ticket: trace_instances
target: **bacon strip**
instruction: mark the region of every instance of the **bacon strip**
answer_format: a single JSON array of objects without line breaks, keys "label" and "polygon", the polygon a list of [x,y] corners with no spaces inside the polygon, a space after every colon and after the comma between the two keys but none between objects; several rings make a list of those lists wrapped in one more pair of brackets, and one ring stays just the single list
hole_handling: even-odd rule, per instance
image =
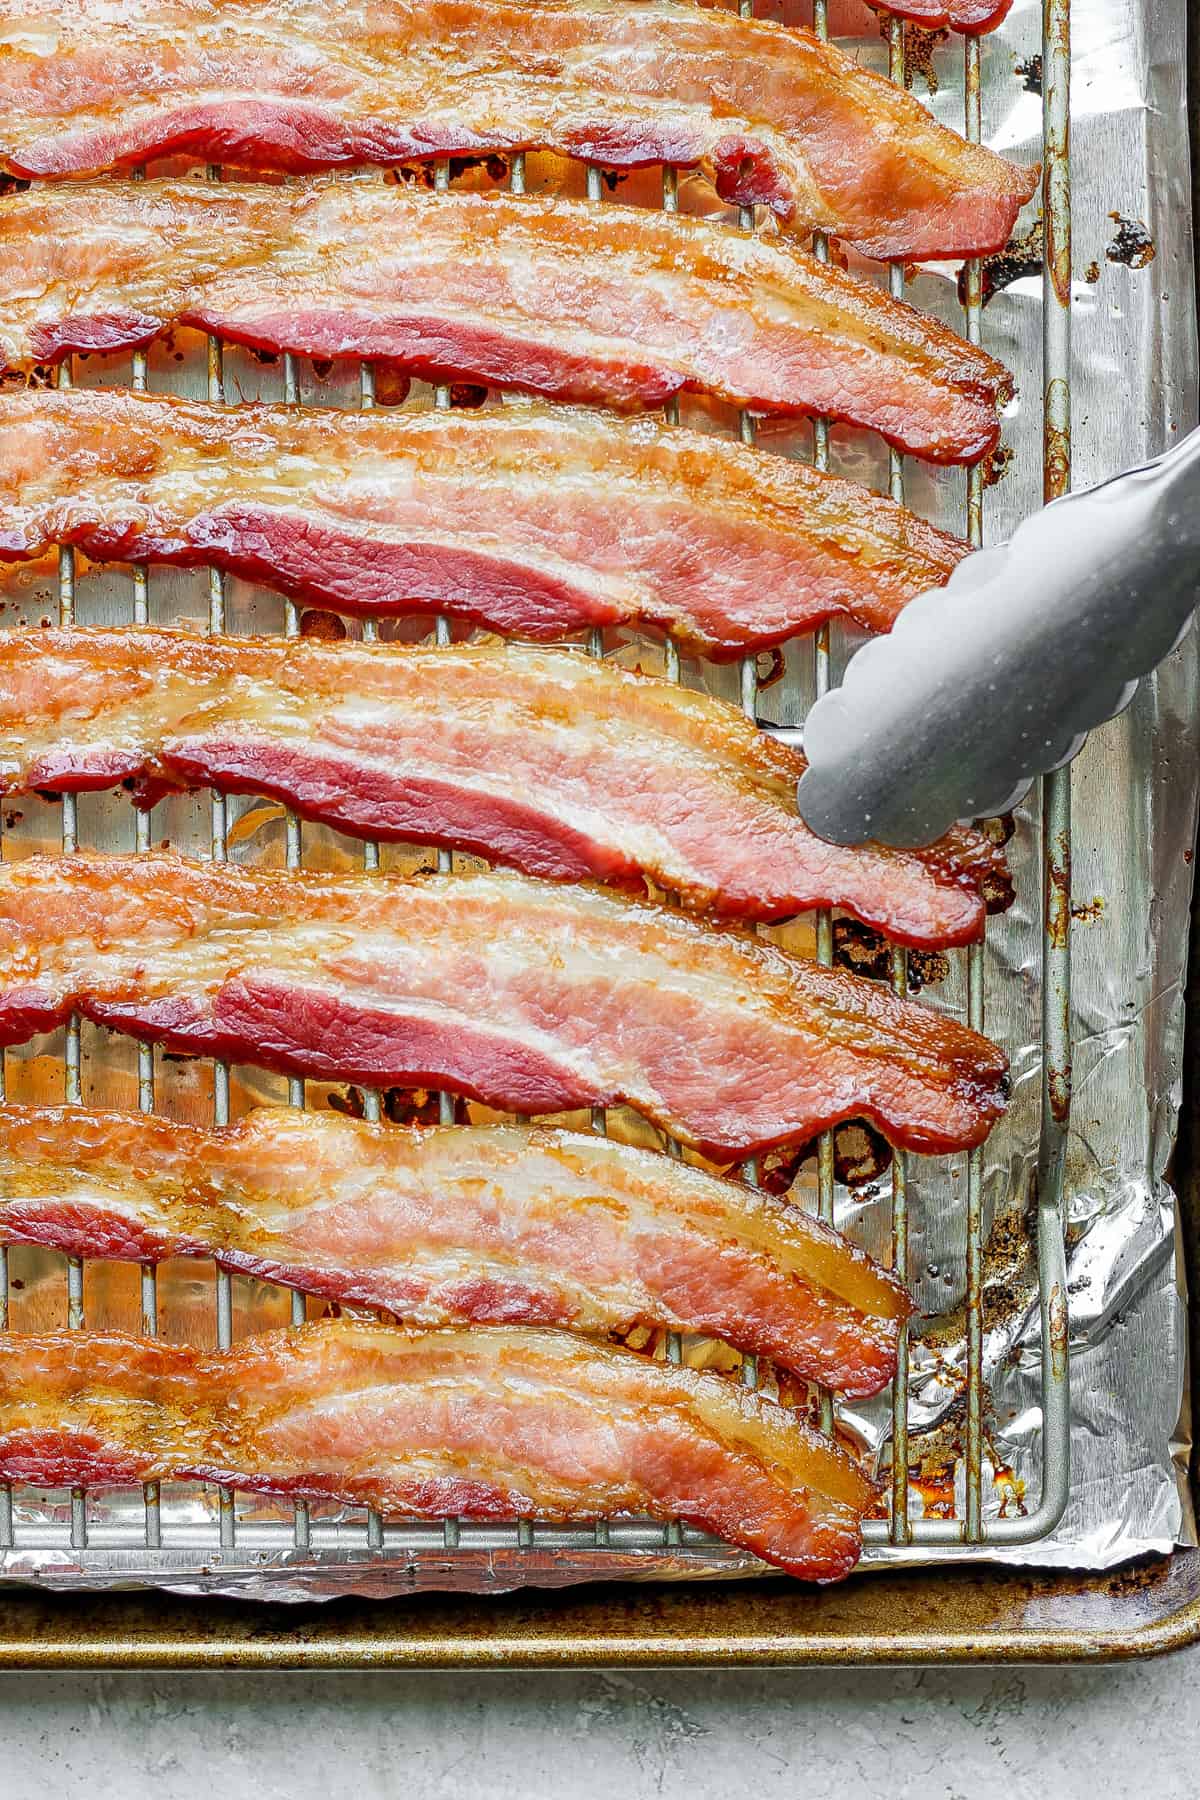
[{"label": "bacon strip", "polygon": [[874,10],[907,19],[927,30],[954,30],[965,35],[983,35],[997,28],[1007,16],[1013,0],[865,0]]},{"label": "bacon strip", "polygon": [[281,187],[193,183],[68,184],[30,189],[0,201],[0,357],[15,366],[55,360],[73,351],[108,351],[147,343],[172,322],[196,326],[250,346],[319,357],[385,358],[432,380],[466,379],[632,409],[659,405],[684,388],[770,412],[823,414],[875,429],[905,451],[937,461],[973,461],[998,441],[997,405],[1012,388],[1005,369],[985,352],[863,279],[821,264],[789,245],[700,219],[639,208],[501,194],[415,194],[370,176]]},{"label": "bacon strip", "polygon": [[791,1410],[722,1378],[555,1332],[494,1327],[415,1333],[344,1320],[261,1334],[218,1353],[115,1333],[0,1334],[0,1478],[40,1486],[128,1486],[147,1481],[204,1480],[265,1494],[374,1507],[393,1516],[568,1522],[629,1515],[684,1521],[715,1532],[801,1578],[828,1581],[848,1574],[861,1551],[861,1516],[875,1498],[873,1485],[852,1458],[805,1426]]},{"label": "bacon strip", "polygon": [[214,1258],[222,1267],[348,1304],[386,1307],[411,1325],[520,1324],[560,1326],[597,1336],[641,1326],[712,1335],[854,1397],[874,1394],[894,1375],[899,1329],[913,1308],[903,1287],[842,1237],[792,1205],[675,1160],[591,1135],[509,1126],[396,1129],[321,1113],[266,1108],[230,1127],[209,1131],[139,1114],[0,1107],[0,1242],[41,1244],[69,1254],[147,1263],[178,1256]]},{"label": "bacon strip", "polygon": [[593,879],[640,887],[645,876],[696,908],[751,921],[781,920],[818,905],[836,905],[910,945],[936,947],[973,941],[983,933],[985,900],[1003,906],[1011,896],[1004,856],[978,832],[961,830],[925,851],[837,847],[814,836],[796,812],[795,789],[804,761],[723,702],[571,652],[486,646],[432,648],[213,637],[138,628],[11,631],[0,634],[0,794],[87,791],[126,782],[150,804],[166,789],[202,785],[277,798],[306,816],[361,837],[450,845],[554,880]]},{"label": "bacon strip", "polygon": [[80,388],[0,394],[0,560],[38,557],[54,543],[73,543],[94,559],[212,563],[306,602],[361,616],[441,612],[511,634],[542,640],[597,626],[652,625],[705,656],[724,661],[787,640],[841,614],[871,632],[888,631],[907,599],[943,582],[969,548],[889,500],[789,457],[764,454],[727,438],[575,409],[514,404],[478,411],[366,412],[267,405],[222,407],[145,394]]},{"label": "bacon strip", "polygon": [[72,1011],[174,1050],[366,1085],[449,1086],[503,1110],[534,1115],[626,1100],[664,1129],[718,1159],[732,1161],[860,1115],[905,1147],[937,1153],[981,1143],[1004,1106],[1006,1058],[995,1045],[947,1017],[866,979],[796,958],[749,934],[705,926],[686,914],[605,893],[489,873],[397,879],[256,870],[151,855],[41,857],[0,865],[0,1042],[16,1043],[55,1026]]},{"label": "bacon strip", "polygon": [[1037,169],[1021,168],[939,125],[921,104],[808,32],[658,0],[365,0],[354,6],[326,0],[110,0],[100,9],[89,0],[3,0],[0,20],[10,34],[0,66],[0,160],[11,174],[35,176],[94,174],[181,152],[236,167],[297,173],[353,164],[401,164],[438,157],[543,148],[614,167],[701,165],[725,201],[766,206],[798,233],[826,230],[877,257],[945,257],[998,252],[1037,183]]}]

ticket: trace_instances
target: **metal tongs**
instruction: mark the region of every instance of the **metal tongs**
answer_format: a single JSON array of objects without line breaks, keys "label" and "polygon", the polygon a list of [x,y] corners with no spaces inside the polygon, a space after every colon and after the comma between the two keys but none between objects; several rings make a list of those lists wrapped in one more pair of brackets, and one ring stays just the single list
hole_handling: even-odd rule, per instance
[{"label": "metal tongs", "polygon": [[1139,683],[1177,645],[1200,598],[1200,431],[1194,431],[1168,453],[1088,491],[1063,497],[1023,523],[1006,546],[977,552],[963,560],[944,587],[921,595],[904,609],[890,635],[867,644],[850,660],[843,685],[824,696],[808,715],[803,736],[808,767],[798,785],[799,811],[812,830],[835,843],[854,844],[870,839],[905,848],[929,844],[957,821],[992,816],[1014,807],[1036,777],[1059,767],[1076,754],[1090,730],[1127,707]]}]

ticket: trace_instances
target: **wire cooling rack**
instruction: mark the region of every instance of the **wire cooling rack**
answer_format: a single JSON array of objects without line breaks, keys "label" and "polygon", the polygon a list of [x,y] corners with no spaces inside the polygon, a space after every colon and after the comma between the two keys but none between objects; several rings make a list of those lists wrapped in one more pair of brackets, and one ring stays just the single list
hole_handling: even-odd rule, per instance
[{"label": "wire cooling rack", "polygon": [[[5,1573],[64,1586],[130,1583],[298,1595],[345,1590],[378,1593],[417,1587],[483,1588],[648,1574],[709,1576],[754,1570],[755,1560],[683,1525],[602,1519],[585,1528],[396,1522],[353,1510],[272,1507],[225,1490],[161,1492],[148,1485],[139,1501],[111,1494],[36,1495],[0,1490],[0,1555]],[[866,1522],[867,1556],[919,1562],[984,1546],[1032,1544],[1052,1530],[1064,1511],[1070,1480],[1066,1281],[1061,1214],[1065,1137],[1070,1104],[1070,786],[1062,771],[1042,783],[1040,856],[1017,870],[1043,914],[1041,1125],[1036,1177],[1035,1226],[1042,1354],[1041,1492],[1036,1501],[1012,1510],[987,1504],[985,1481],[984,1260],[983,1151],[947,1160],[943,1202],[961,1220],[966,1268],[961,1478],[935,1508],[910,1476],[910,1359],[904,1342],[891,1395],[886,1516]],[[65,1272],[67,1324],[77,1329],[98,1321],[91,1295],[99,1291],[104,1322],[155,1333],[181,1327],[223,1347],[246,1330],[306,1317],[306,1299],[237,1280],[222,1271],[176,1278],[177,1303],[161,1291],[159,1270],[143,1267],[135,1290],[105,1265],[84,1264],[34,1252],[28,1281],[11,1267],[26,1253],[0,1249],[0,1327],[30,1328],[26,1288],[44,1309]],[[220,1063],[184,1071],[146,1045],[132,1046],[73,1022],[61,1035],[5,1057],[7,1089],[14,1097],[135,1104],[146,1112],[203,1094],[218,1125],[272,1085]],[[1042,53],[1044,165],[1043,454],[1046,499],[1066,491],[1070,464],[1069,0],[1044,0]],[[235,810],[218,795],[206,821],[191,800],[136,813],[132,847],[143,851],[167,837],[190,853],[243,854],[241,829],[255,802]],[[185,580],[136,567],[124,580],[124,617],[142,623],[196,618],[198,594]],[[811,698],[826,692],[836,677],[837,655],[829,627],[788,647],[787,663]],[[113,827],[113,802],[95,805],[96,834],[81,833],[82,805],[70,796],[62,804],[61,849],[128,847],[129,822]],[[897,1152],[890,1171],[890,1261],[909,1280],[909,1159]],[[984,949],[957,952],[968,1023],[987,1030],[989,1010]],[[969,37],[961,42],[965,135],[979,142],[982,116],[982,45]],[[822,1218],[833,1220],[839,1200],[833,1133],[820,1138],[811,1193]],[[971,342],[982,341],[982,267],[976,258],[962,269],[963,328]],[[82,617],[74,551],[58,552],[57,611],[64,625]],[[203,597],[210,631],[239,628],[225,579],[211,570]],[[203,382],[211,401],[237,400],[220,340],[208,338]],[[965,532],[972,545],[984,541],[984,474],[978,467],[965,476]],[[304,867],[316,834],[288,815],[282,825],[285,865]],[[738,671],[737,697],[749,717],[760,713],[759,664],[748,657]],[[890,78],[905,81],[906,33],[899,19],[885,22]],[[305,370],[289,355],[278,367],[285,402],[305,403]],[[812,920],[812,947],[821,962],[834,960],[834,920],[823,912]],[[328,1088],[291,1078],[285,1098],[294,1106],[330,1103]],[[827,423],[817,420],[808,449],[817,467],[830,467],[834,452]],[[678,208],[685,177],[668,166],[661,171],[661,206]],[[380,869],[380,848],[341,840],[338,855]],[[904,459],[892,451],[886,477],[893,498],[908,499]],[[10,831],[9,854],[37,845],[36,815]],[[357,372],[357,405],[376,405],[375,370],[365,362]],[[613,204],[602,169],[586,169],[586,194],[596,204]],[[669,678],[686,678],[679,650],[670,640],[656,651]],[[128,383],[146,390],[156,356],[134,355]],[[455,395],[443,387],[416,391],[409,403],[450,407]],[[839,1425],[834,1397],[822,1393],[813,1405],[827,1431]],[[897,991],[908,987],[907,956],[895,949],[888,974]],[[527,159],[517,154],[506,167],[511,190],[525,191]],[[737,1371],[747,1386],[772,1378],[747,1357]],[[660,1351],[676,1361],[696,1349],[672,1334]],[[287,636],[301,632],[300,610],[288,601],[281,622]],[[354,1096],[370,1119],[385,1113],[382,1095]],[[745,412],[728,425],[753,442],[757,421]],[[111,364],[88,368],[87,381],[118,380]],[[437,189],[451,185],[452,165],[440,162],[432,174]],[[455,1117],[455,1095],[435,1097],[440,1118]],[[886,271],[892,293],[905,292],[905,270]],[[613,649],[594,631],[587,649],[598,657]],[[813,23],[825,35],[826,4],[816,0]],[[593,1110],[592,1129],[609,1129],[604,1109]],[[436,640],[450,642],[449,621],[437,619]],[[63,387],[74,378],[70,362],[57,372]],[[438,866],[451,871],[455,858],[441,850]],[[195,367],[186,348],[169,352]]]}]

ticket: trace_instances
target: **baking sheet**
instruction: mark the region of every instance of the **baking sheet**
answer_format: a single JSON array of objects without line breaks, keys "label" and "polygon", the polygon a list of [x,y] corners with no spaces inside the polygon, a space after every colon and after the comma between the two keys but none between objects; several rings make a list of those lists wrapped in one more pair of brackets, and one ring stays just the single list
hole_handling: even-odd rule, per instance
[{"label": "baking sheet", "polygon": [[[1054,1536],[1010,1559],[1097,1567],[1192,1536],[1193,1527],[1180,1469],[1185,1315],[1175,1260],[1173,1199],[1166,1178],[1178,1100],[1186,939],[1196,801],[1197,643],[1189,637],[1129,711],[1091,741],[1075,770],[1075,1107],[1069,1161],[1073,1407],[1073,1501]],[[1181,0],[1150,10],[1148,1],[1108,0],[1074,8],[1075,482],[1084,486],[1161,449],[1194,422],[1195,349]],[[729,1575],[755,1565],[690,1533],[674,1550],[656,1527],[616,1525],[603,1552],[590,1533],[538,1531],[533,1553],[507,1528],[464,1528],[461,1549],[445,1551],[441,1527],[392,1531],[386,1555],[368,1554],[362,1514],[315,1513],[312,1558],[280,1545],[286,1511],[240,1500],[237,1550],[217,1555],[213,1496],[184,1488],[163,1491],[164,1551],[145,1552],[140,1495],[90,1496],[90,1548],[69,1547],[69,1496],[18,1496],[15,1549],[0,1554],[0,1575],[67,1586],[149,1580],[176,1588],[300,1598],[441,1586],[491,1588],[619,1575]],[[989,1144],[985,1164],[988,1407],[984,1511],[994,1514],[1037,1502],[1040,1422],[1036,1293],[1025,1215],[1038,1130],[1040,925],[1036,804],[1018,813],[1012,851],[1019,903],[988,935],[987,1026],[1013,1056],[1013,1108]],[[918,1510],[962,1506],[964,1159],[910,1162],[911,1266],[923,1320],[914,1333],[910,1448]],[[1017,373],[1018,391],[1006,422],[1007,467],[985,498],[985,541],[1001,540],[1041,499],[1040,288],[1034,228],[1023,265],[1001,267],[983,317],[984,342]],[[1040,6],[1018,0],[1003,30],[983,43],[984,137],[999,149],[1030,160],[1038,156]],[[14,1329],[66,1322],[62,1260],[24,1249],[12,1253]],[[159,1317],[164,1334],[215,1341],[212,1276],[204,1267],[164,1266]],[[950,125],[962,126],[962,45],[908,34],[915,88]],[[84,1028],[84,1094],[94,1104],[136,1105],[135,1046]],[[87,1322],[136,1328],[141,1313],[136,1268],[88,1266]],[[210,1066],[156,1058],[157,1104],[182,1118],[211,1117]],[[886,1177],[838,1196],[839,1220],[861,1243],[888,1254],[891,1184]],[[909,504],[950,528],[964,529],[964,476],[907,466]],[[203,577],[155,570],[149,583],[152,620],[204,623],[208,603]],[[7,1058],[13,1098],[61,1095],[61,1036]],[[813,696],[812,647],[792,647],[784,679],[762,693],[761,716],[795,723]],[[150,387],[203,393],[200,344],[183,332],[151,351]],[[250,802],[231,805],[233,855],[283,861],[282,821]],[[78,582],[80,621],[122,623],[131,616],[128,573],[93,570]],[[84,796],[79,807],[81,843],[133,848],[131,811],[118,796]],[[204,798],[176,798],[155,811],[155,836],[206,854],[209,816]],[[44,567],[10,577],[3,591],[7,623],[55,615],[53,573]],[[277,1289],[235,1281],[235,1332],[286,1322],[290,1302]],[[54,843],[56,809],[32,800],[5,821],[8,856]],[[227,598],[231,630],[280,630],[279,599],[233,581]],[[908,297],[961,326],[955,267],[912,271]],[[834,431],[833,466],[884,487],[887,459],[867,436]],[[226,351],[228,397],[280,396],[280,367]],[[890,1454],[887,1397],[841,1414],[877,1468]],[[354,403],[351,370],[301,365],[303,398],[310,404]],[[831,9],[831,27],[852,30],[862,60],[887,68],[877,21],[852,6]],[[285,1098],[285,1085],[243,1069],[236,1071],[233,1107]],[[925,996],[964,1014],[966,966],[959,958]],[[306,862],[319,867],[347,856],[345,840],[305,827]],[[807,430],[763,425],[760,441],[778,452],[811,453]],[[97,383],[128,379],[128,364],[80,359],[75,378]],[[685,664],[684,678],[734,697],[734,675]],[[694,402],[684,414],[709,430],[735,429],[731,416]],[[655,651],[613,639],[609,653],[654,667]],[[681,206],[709,210],[702,184],[681,179]],[[641,177],[622,186],[618,200],[651,198]],[[561,174],[530,158],[530,187]],[[871,1551],[870,1561],[915,1560],[913,1551]],[[798,1175],[797,1193],[814,1193],[811,1166]],[[853,646],[835,633],[836,662]],[[811,923],[789,929],[804,944]],[[1036,202],[1021,227],[1036,228]]]}]

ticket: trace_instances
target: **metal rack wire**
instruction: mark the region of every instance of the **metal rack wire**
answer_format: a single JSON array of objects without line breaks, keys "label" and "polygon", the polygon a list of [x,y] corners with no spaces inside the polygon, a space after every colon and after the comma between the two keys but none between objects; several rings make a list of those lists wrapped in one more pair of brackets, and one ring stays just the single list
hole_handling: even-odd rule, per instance
[{"label": "metal rack wire", "polygon": [[[1066,1278],[1061,1217],[1064,1149],[1070,1100],[1069,937],[1070,777],[1063,771],[1042,783],[1043,1013],[1042,1123],[1037,1172],[1037,1239],[1042,1346],[1042,1483],[1039,1501],[1021,1516],[984,1516],[983,1249],[982,1156],[974,1151],[966,1168],[966,1385],[963,1507],[956,1517],[912,1517],[909,1489],[909,1370],[904,1341],[892,1399],[889,1516],[866,1524],[867,1545],[921,1560],[927,1552],[1035,1543],[1062,1517],[1069,1485],[1069,1405],[1066,1348]],[[159,1492],[148,1485],[139,1529],[124,1521],[89,1533],[87,1498],[72,1494],[67,1534],[47,1523],[18,1534],[19,1547],[56,1553],[62,1579],[153,1578],[203,1561],[208,1570],[282,1560],[288,1564],[390,1562],[407,1569],[415,1586],[473,1558],[543,1580],[556,1565],[566,1579],[575,1557],[593,1573],[595,1552],[611,1555],[614,1573],[660,1568],[711,1573],[745,1567],[749,1559],[679,1525],[600,1520],[589,1529],[388,1523],[373,1514],[318,1521],[298,1502],[291,1522],[238,1518],[235,1495],[220,1491],[213,1520],[171,1526],[165,1543]],[[1068,158],[1069,0],[1043,0],[1043,124],[1045,167],[1044,392],[1046,499],[1069,483],[1070,211]],[[908,1279],[908,1169],[899,1153],[892,1164],[892,1266]],[[963,40],[966,137],[981,136],[981,53],[978,39]],[[836,1187],[833,1135],[826,1132],[817,1146],[817,1202],[822,1218],[833,1220]],[[978,946],[966,954],[967,1017],[973,1028],[984,1029],[984,955]],[[964,268],[965,335],[980,342],[982,303],[980,263]],[[63,1094],[68,1105],[81,1102],[80,1036],[75,1022],[66,1031]],[[983,477],[973,468],[966,476],[966,528],[971,544],[983,542]],[[65,547],[58,556],[59,617],[68,624],[75,613],[75,556]],[[216,1330],[221,1346],[233,1341],[231,1277],[215,1272]],[[829,628],[813,639],[813,690],[821,695],[834,680]],[[141,1326],[148,1336],[159,1330],[156,1270],[149,1264],[141,1272]],[[73,1259],[67,1263],[68,1321],[76,1329],[84,1324],[83,1266]],[[138,1046],[138,1105],[145,1112],[155,1107],[154,1052]],[[208,585],[209,628],[220,632],[227,625],[224,581],[214,569]],[[210,400],[225,399],[222,344],[208,339],[207,386]],[[904,83],[905,39],[902,23],[888,22],[889,74]],[[747,657],[740,669],[740,700],[750,718],[758,712],[757,664]],[[211,853],[220,860],[229,850],[225,800],[212,802]],[[132,615],[136,623],[149,620],[148,571],[133,570]],[[229,1068],[214,1067],[214,1121],[226,1122],[230,1103]],[[285,823],[287,867],[303,866],[301,822],[289,813]],[[833,920],[826,911],[815,920],[816,955],[833,962]],[[14,1546],[12,1495],[0,1488],[0,1552]],[[61,816],[64,854],[78,847],[76,804],[68,797]],[[9,1324],[9,1254],[0,1246],[0,1330]],[[283,361],[283,399],[302,403],[296,360]],[[828,425],[817,419],[813,434],[813,462],[829,467]],[[904,459],[891,452],[888,483],[894,499],[905,498]],[[908,988],[907,957],[895,950],[889,974],[898,992]],[[362,364],[360,406],[375,405],[374,369]],[[663,169],[662,206],[677,206],[677,172]],[[597,205],[605,200],[601,170],[588,168],[587,193]],[[668,640],[663,659],[668,677],[681,679],[679,649]],[[517,154],[510,163],[510,188],[525,190],[525,158]],[[283,622],[288,637],[300,633],[300,611],[288,601]],[[149,848],[151,819],[137,814],[136,849]],[[146,356],[133,358],[132,386],[147,387]],[[305,1106],[305,1082],[294,1078],[287,1084],[291,1105]],[[814,28],[826,35],[826,0],[814,0]],[[820,1413],[826,1430],[834,1429],[834,1402],[824,1394]],[[438,1108],[443,1121],[454,1118],[454,1096],[441,1094]],[[366,1116],[380,1118],[381,1095],[365,1094]],[[380,868],[379,846],[367,844],[363,867]],[[755,419],[741,414],[740,435],[753,442]],[[891,268],[891,292],[903,293],[904,270]],[[450,642],[449,621],[437,619],[436,642]],[[741,1378],[753,1386],[760,1372],[747,1358]],[[436,166],[434,187],[448,187],[449,167]],[[292,1296],[292,1318],[305,1317],[304,1296]],[[449,388],[435,390],[435,405],[450,406]],[[595,1109],[592,1127],[606,1130],[605,1110]],[[678,1360],[681,1341],[671,1337],[665,1354]],[[453,858],[442,850],[438,867],[449,871]],[[753,12],[753,0],[738,0],[743,16]],[[588,647],[603,655],[600,633]],[[70,385],[69,362],[59,380]]]}]

